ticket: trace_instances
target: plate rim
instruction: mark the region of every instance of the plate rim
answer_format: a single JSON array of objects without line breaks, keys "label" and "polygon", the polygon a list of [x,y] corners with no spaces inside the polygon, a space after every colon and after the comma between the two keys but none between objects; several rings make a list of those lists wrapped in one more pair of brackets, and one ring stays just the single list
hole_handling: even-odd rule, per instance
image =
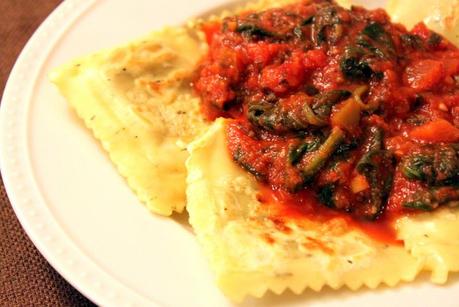
[{"label": "plate rim", "polygon": [[[55,270],[73,287],[91,301],[99,305],[151,306],[158,307],[165,304],[147,299],[108,274],[78,248],[71,238],[59,224],[46,205],[33,175],[33,170],[31,165],[28,141],[29,113],[33,94],[37,87],[38,79],[49,56],[59,42],[79,19],[99,1],[96,0],[66,0],[61,3],[53,10],[32,35],[18,57],[10,73],[1,99],[0,110],[0,170],[6,192],[14,212],[26,234],[40,253]],[[24,83],[28,89],[17,86]]]},{"label": "plate rim", "polygon": [[[68,282],[83,295],[98,305],[109,306],[119,305],[134,306],[163,306],[168,304],[153,301],[139,294],[111,276],[101,268],[89,257],[81,252],[71,238],[54,219],[53,214],[47,208],[34,179],[28,151],[27,124],[31,102],[31,96],[36,89],[37,79],[50,53],[69,29],[75,24],[82,15],[100,0],[65,0],[49,15],[31,37],[21,52],[10,74],[1,100],[0,113],[0,170],[8,197],[15,213],[21,225],[34,245],[56,271]],[[28,84],[31,89],[21,91],[17,84],[28,80],[33,82]],[[37,45],[44,49],[40,52],[36,53]],[[97,277],[103,277],[101,282]],[[225,0],[228,4],[232,0]]]}]

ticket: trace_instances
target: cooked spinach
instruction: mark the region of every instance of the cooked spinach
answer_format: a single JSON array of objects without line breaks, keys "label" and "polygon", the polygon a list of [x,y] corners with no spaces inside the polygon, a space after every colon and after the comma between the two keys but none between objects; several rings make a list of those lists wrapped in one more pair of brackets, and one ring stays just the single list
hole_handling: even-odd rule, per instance
[{"label": "cooked spinach", "polygon": [[383,26],[380,24],[376,22],[372,22],[366,26],[363,30],[362,33],[374,40],[378,40],[382,38],[386,33]]},{"label": "cooked spinach", "polygon": [[310,137],[312,138],[305,139],[301,144],[290,149],[289,154],[289,161],[291,165],[295,165],[300,162],[300,161],[306,153],[312,152],[316,150],[320,147],[321,143],[321,139],[318,137]]},{"label": "cooked spinach", "polygon": [[242,23],[237,26],[236,31],[236,32],[240,33],[245,36],[249,37],[266,38],[271,38],[276,36],[276,34],[267,30],[266,30],[259,26],[255,24],[251,23]]},{"label": "cooked spinach", "polygon": [[373,76],[374,72],[368,63],[364,60],[359,59],[354,57],[350,57],[348,58],[346,57],[341,60],[340,67],[343,74],[347,79],[357,81],[367,81]]},{"label": "cooked spinach", "polygon": [[356,149],[358,146],[356,139],[352,139],[351,141],[345,142],[340,144],[336,150],[335,155],[336,159],[337,157],[339,161],[348,157],[352,150]]},{"label": "cooked spinach", "polygon": [[433,199],[432,195],[433,194],[428,191],[420,191],[412,196],[410,200],[406,201],[403,203],[403,207],[408,209],[426,211],[431,211],[438,207],[438,203]]},{"label": "cooked spinach", "polygon": [[350,97],[352,93],[347,90],[332,90],[321,93],[315,96],[312,104],[312,108],[315,114],[324,119],[329,117],[332,107],[336,104]]},{"label": "cooked spinach", "polygon": [[395,162],[392,153],[383,148],[383,129],[377,126],[370,126],[366,132],[366,137],[363,146],[364,152],[356,167],[357,172],[364,176],[367,180],[370,186],[369,198],[363,202],[363,206],[360,210],[360,214],[369,219],[377,219],[383,210],[391,188],[393,180],[393,175],[395,171]]},{"label": "cooked spinach", "polygon": [[311,17],[306,18],[301,22],[301,26],[306,26],[312,24],[314,21],[315,16],[313,15],[309,16]]},{"label": "cooked spinach", "polygon": [[404,208],[415,210],[427,211],[431,211],[438,207],[442,205],[456,205],[459,200],[459,188],[456,186],[447,186],[443,187],[437,187],[429,189],[424,189],[416,193],[412,196],[406,201],[402,204]]},{"label": "cooked spinach", "polygon": [[345,54],[340,63],[341,70],[345,77],[348,79],[356,81],[367,81],[376,74],[369,65],[370,60],[373,58],[392,58],[395,54],[395,50],[393,41],[390,35],[385,30],[381,24],[375,22],[371,22],[364,28],[360,34],[356,36],[354,43],[348,46],[345,51]]},{"label": "cooked spinach", "polygon": [[445,185],[455,182],[459,177],[459,160],[457,147],[456,149],[454,145],[425,145],[417,151],[402,159],[401,164],[401,170],[403,175],[408,179],[421,181],[426,183],[429,185]]},{"label": "cooked spinach", "polygon": [[318,94],[313,98],[309,98],[313,101],[305,101],[304,105],[303,112],[297,112],[286,107],[276,98],[268,101],[269,95],[263,100],[259,102],[250,103],[248,107],[248,118],[251,123],[261,128],[272,131],[281,133],[293,130],[296,131],[303,130],[311,125],[318,126],[324,126],[328,124],[328,120],[333,106],[341,101],[346,99],[351,96],[351,92],[344,90],[332,90]]},{"label": "cooked spinach", "polygon": [[319,10],[313,19],[312,32],[312,38],[313,42],[317,45],[321,45],[323,43],[335,43],[342,37],[343,33],[343,27],[340,19],[337,13],[336,7],[332,6],[326,6]]},{"label": "cooked spinach", "polygon": [[335,184],[328,184],[319,188],[317,195],[318,199],[320,203],[330,208],[335,208],[335,202],[334,198],[335,188]]},{"label": "cooked spinach", "polygon": [[262,101],[262,102],[250,104],[248,108],[248,120],[254,125],[267,130],[280,133],[287,132],[293,130],[295,131],[304,129],[309,126],[308,122],[303,118],[302,114],[298,114],[282,107],[279,103],[270,103]]},{"label": "cooked spinach", "polygon": [[434,48],[438,46],[441,42],[442,40],[442,36],[434,32],[431,32],[431,34],[428,39],[427,42],[428,46]]},{"label": "cooked spinach", "polygon": [[[369,41],[362,37],[358,37],[356,41],[356,45],[360,47],[368,50],[372,55],[382,58],[386,57],[385,52],[381,49],[372,45]],[[362,50],[361,53],[364,53]]]},{"label": "cooked spinach", "polygon": [[410,48],[415,50],[419,50],[420,49],[423,47],[423,43],[422,39],[419,35],[411,34],[403,34],[399,36],[402,43],[405,48]]},{"label": "cooked spinach", "polygon": [[409,157],[402,162],[402,173],[406,178],[411,179],[425,181],[430,178],[433,178],[434,173],[433,168],[433,157],[429,155],[421,154],[414,154]]},{"label": "cooked spinach", "polygon": [[436,183],[449,184],[454,182],[457,178],[459,174],[459,162],[458,153],[456,149],[451,146],[441,146],[441,148],[437,149],[435,153],[433,164],[434,170],[436,174],[435,179]]},{"label": "cooked spinach", "polygon": [[312,104],[306,103],[303,107],[305,119],[312,125],[315,126],[324,126],[328,125],[328,119],[330,115],[332,106],[349,97],[352,94],[348,91],[344,90],[331,90],[315,96],[313,100]]},{"label": "cooked spinach", "polygon": [[383,47],[389,52],[393,53],[394,51],[394,44],[391,36],[390,35],[384,28],[380,23],[375,22],[371,22],[363,29],[362,34],[366,35],[369,38],[375,43]]},{"label": "cooked spinach", "polygon": [[315,151],[311,155],[311,156],[305,164],[302,169],[302,174],[305,182],[310,182],[311,180],[326,163],[333,154],[338,146],[343,142],[344,138],[344,133],[339,127],[335,127],[331,130],[330,134],[323,144]]}]

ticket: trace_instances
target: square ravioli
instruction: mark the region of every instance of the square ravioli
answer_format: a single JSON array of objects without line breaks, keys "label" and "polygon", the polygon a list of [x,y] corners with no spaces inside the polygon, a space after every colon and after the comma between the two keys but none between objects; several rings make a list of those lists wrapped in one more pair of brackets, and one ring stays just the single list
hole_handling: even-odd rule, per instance
[{"label": "square ravioli", "polygon": [[150,210],[161,215],[170,215],[173,211],[182,212],[185,206],[185,180],[186,172],[184,164],[187,157],[186,145],[207,127],[207,123],[200,114],[200,101],[193,93],[190,83],[196,65],[208,50],[202,34],[192,26],[168,28],[126,45],[114,49],[102,51],[73,61],[54,70],[51,74],[51,79],[88,128],[101,143],[120,172],[141,201],[145,203]]},{"label": "square ravioli", "polygon": [[228,151],[225,129],[226,121],[219,118],[203,136],[189,146],[190,156],[187,161],[188,176],[187,183],[188,210],[191,224],[216,276],[216,282],[224,293],[233,300],[240,301],[247,295],[261,297],[268,289],[280,295],[287,288],[298,294],[307,288],[317,291],[327,285],[335,289],[345,286],[353,290],[365,286],[374,288],[383,283],[391,287],[402,281],[411,281],[423,270],[432,272],[432,282],[445,283],[449,271],[459,271],[459,209],[445,208],[434,213],[403,217],[395,221],[396,238],[401,241],[397,245],[376,240],[366,232],[338,217],[325,220],[305,217],[293,218],[283,215],[278,205],[259,201],[260,186],[253,177],[234,163]]}]

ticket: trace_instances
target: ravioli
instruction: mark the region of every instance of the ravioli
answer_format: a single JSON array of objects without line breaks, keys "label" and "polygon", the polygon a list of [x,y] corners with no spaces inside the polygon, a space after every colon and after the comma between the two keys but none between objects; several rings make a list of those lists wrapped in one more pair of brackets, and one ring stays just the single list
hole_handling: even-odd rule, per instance
[{"label": "ravioli", "polygon": [[185,178],[186,172],[184,164],[187,154],[185,146],[206,128],[207,124],[200,114],[199,99],[194,96],[190,84],[192,75],[198,62],[207,51],[207,47],[201,34],[192,27],[177,27],[155,32],[141,40],[112,50],[103,51],[77,60],[58,68],[51,73],[51,79],[58,87],[63,95],[110,155],[111,159],[141,201],[154,212],[163,215],[170,215],[173,211],[180,212],[185,208]]},{"label": "ravioli", "polygon": [[254,177],[235,164],[229,155],[226,144],[225,127],[226,120],[218,119],[205,134],[189,146],[190,156],[187,161],[188,176],[187,183],[188,210],[190,214],[190,222],[215,274],[218,285],[226,295],[236,301],[240,301],[247,295],[261,297],[268,289],[280,295],[287,288],[298,294],[307,288],[318,291],[326,284],[336,290],[343,286],[355,290],[363,286],[374,288],[382,283],[392,287],[401,281],[411,281],[423,270],[432,271],[432,282],[445,283],[449,271],[459,271],[459,210],[446,208],[430,214],[402,218],[396,222],[397,238],[404,241],[404,245],[390,245],[376,241],[360,230],[349,227],[343,220],[333,219],[323,223],[308,219],[289,219],[279,215],[274,207],[261,203],[257,198],[259,188]]},{"label": "ravioli", "polygon": [[387,4],[386,9],[394,22],[399,22],[410,28],[421,21],[423,21],[429,28],[434,30],[443,35],[456,45],[459,45],[459,0],[453,0],[448,1],[442,0],[423,0],[421,6],[419,1],[413,0],[389,0]]}]

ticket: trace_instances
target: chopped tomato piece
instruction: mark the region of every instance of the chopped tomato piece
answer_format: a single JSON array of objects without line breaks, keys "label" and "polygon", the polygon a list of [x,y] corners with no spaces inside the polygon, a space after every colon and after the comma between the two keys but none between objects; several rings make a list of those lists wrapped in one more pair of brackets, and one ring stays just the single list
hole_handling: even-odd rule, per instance
[{"label": "chopped tomato piece", "polygon": [[206,37],[206,42],[207,40],[208,45],[211,45],[214,36],[219,32],[221,24],[219,23],[221,22],[208,22],[210,23],[205,23],[202,27],[202,29]]},{"label": "chopped tomato piece", "polygon": [[424,90],[428,90],[434,87],[443,77],[443,63],[440,61],[427,59],[425,60],[420,60],[415,62],[411,65],[406,68],[404,77],[404,81],[414,89],[420,91]]},{"label": "chopped tomato piece", "polygon": [[304,64],[305,68],[317,68],[324,67],[327,63],[327,57],[325,53],[321,50],[309,50],[306,54],[304,61]]},{"label": "chopped tomato piece", "polygon": [[272,65],[267,67],[262,71],[261,78],[261,85],[265,88],[269,89],[276,93],[284,93],[289,89],[294,88],[300,85],[304,77],[304,73],[303,58],[301,52],[294,52],[290,58],[282,64],[276,66]]},{"label": "chopped tomato piece", "polygon": [[459,129],[454,126],[446,120],[442,119],[438,119],[422,126],[415,128],[410,132],[410,136],[418,140],[419,140],[431,143],[444,142],[455,142],[459,141]]},{"label": "chopped tomato piece", "polygon": [[279,52],[283,51],[286,47],[280,44],[276,44],[263,42],[257,43],[251,43],[247,45],[247,55],[250,61],[254,63],[265,65],[271,61]]},{"label": "chopped tomato piece", "polygon": [[431,33],[431,32],[423,22],[420,22],[414,26],[411,32],[414,34],[419,36],[425,40],[428,39]]}]

